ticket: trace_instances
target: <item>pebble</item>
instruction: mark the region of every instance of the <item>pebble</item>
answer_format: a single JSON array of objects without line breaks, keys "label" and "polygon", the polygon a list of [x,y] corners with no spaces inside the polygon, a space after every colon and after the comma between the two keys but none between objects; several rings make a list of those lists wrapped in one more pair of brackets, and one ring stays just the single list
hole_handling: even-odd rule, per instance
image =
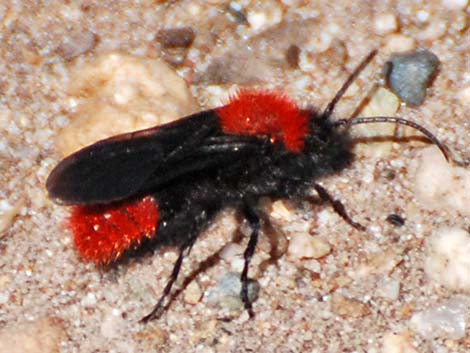
[{"label": "pebble", "polygon": [[229,264],[232,271],[241,272],[243,268],[244,264],[243,254],[245,249],[242,245],[235,243],[231,242],[224,246],[220,254],[220,258]]},{"label": "pebble", "polygon": [[439,303],[437,303],[423,311],[414,314],[410,320],[410,327],[426,339],[445,338],[457,340],[465,337],[465,331],[467,324],[466,314],[470,308],[470,297],[462,296],[456,296]]},{"label": "pebble", "polygon": [[12,205],[5,200],[0,200],[0,239],[5,235],[7,230],[13,225],[15,218],[20,212],[25,203],[25,199],[19,199],[16,203]]},{"label": "pebble", "polygon": [[[355,153],[361,155],[369,157],[382,157],[390,153],[393,148],[393,138],[395,134],[396,124],[365,124],[352,127],[352,135],[357,138],[361,138],[354,146]],[[367,105],[359,112],[358,116],[364,117],[385,116],[394,116],[398,110],[400,104],[398,97],[386,88],[379,87],[370,99]],[[382,141],[371,141],[371,139],[379,137],[389,137]]]},{"label": "pebble", "polygon": [[333,312],[335,314],[345,318],[357,318],[366,316],[371,313],[370,309],[368,305],[356,299],[346,297],[340,294],[336,293],[332,295],[330,305],[331,303],[331,309]]},{"label": "pebble", "polygon": [[432,21],[423,31],[417,34],[417,39],[420,41],[433,41],[438,39],[442,37],[447,33],[448,27],[448,23],[446,20],[442,19],[439,19]]},{"label": "pebble", "polygon": [[384,49],[385,52],[392,53],[408,52],[416,48],[416,43],[415,39],[402,34],[392,34],[387,37],[386,45]]},{"label": "pebble", "polygon": [[400,227],[404,226],[406,219],[401,216],[397,214],[391,213],[393,214],[389,214],[386,219],[389,223],[395,226]]},{"label": "pebble", "polygon": [[57,136],[56,145],[63,155],[67,155],[85,146],[104,138],[126,132],[142,129],[169,122],[196,112],[199,108],[192,96],[186,82],[168,65],[163,62],[130,55],[112,53],[99,56],[91,61],[77,68],[72,75],[69,91],[72,96],[83,97],[83,101],[70,125]]},{"label": "pebble", "polygon": [[329,243],[325,240],[321,238],[316,236],[312,236],[306,233],[297,233],[292,236],[289,242],[288,249],[288,255],[289,259],[293,260],[308,259],[318,259],[323,257],[327,255],[331,252],[331,247]]},{"label": "pebble", "polygon": [[300,54],[301,50],[297,45],[293,44],[288,47],[285,54],[286,58],[286,62],[288,63],[289,67],[295,69],[299,68],[299,66]]},{"label": "pebble", "polygon": [[272,203],[271,210],[269,216],[275,219],[287,221],[292,219],[292,210],[291,208],[285,200],[277,200]]},{"label": "pebble", "polygon": [[97,42],[97,35],[90,31],[84,31],[73,33],[67,36],[65,36],[62,42],[57,49],[57,53],[65,60],[70,60],[75,58],[92,50],[96,46]]},{"label": "pebble", "polygon": [[262,12],[260,12],[250,11],[247,16],[247,20],[253,30],[256,31],[266,26],[267,21],[266,14]]},{"label": "pebble", "polygon": [[32,322],[22,323],[15,327],[8,327],[0,331],[0,352],[3,353],[15,352],[28,353],[54,353],[60,351],[60,345],[61,341],[66,340],[67,336],[64,328],[61,324],[59,319],[52,317],[46,317]]},{"label": "pebble", "polygon": [[157,326],[146,325],[143,330],[136,333],[134,337],[140,341],[146,341],[151,343],[153,347],[161,345],[165,343],[168,339],[168,332],[161,328]]},{"label": "pebble", "polygon": [[105,315],[102,319],[100,327],[100,331],[101,335],[108,339],[117,338],[128,322],[123,319],[120,311],[116,309],[110,309]]},{"label": "pebble", "polygon": [[385,73],[389,87],[396,94],[408,105],[417,106],[423,103],[426,94],[426,90],[430,85],[437,72],[439,65],[439,61],[438,57],[428,50],[420,50],[412,52],[393,56],[385,65]]},{"label": "pebble", "polygon": [[420,10],[416,12],[416,16],[417,20],[423,23],[427,22],[430,17],[430,15],[428,11],[424,10]]},{"label": "pebble", "polygon": [[460,290],[470,293],[470,257],[467,255],[470,254],[470,235],[466,230],[457,228],[439,228],[427,241],[427,248],[424,271],[432,280],[445,287],[454,290]]},{"label": "pebble", "polygon": [[12,281],[12,279],[10,275],[2,274],[0,276],[0,291],[5,289]]},{"label": "pebble", "polygon": [[196,281],[192,281],[187,287],[184,292],[184,294],[183,298],[186,303],[194,305],[200,302],[201,299],[203,295],[203,291],[200,285]]},{"label": "pebble", "polygon": [[81,301],[81,305],[85,307],[90,308],[95,306],[97,302],[97,299],[94,293],[89,293],[84,297],[83,297]]},{"label": "pebble", "polygon": [[382,14],[377,16],[374,21],[374,29],[376,34],[381,35],[387,34],[395,32],[398,28],[398,23],[397,19],[395,15],[390,13],[391,14]]},{"label": "pebble", "polygon": [[242,24],[246,24],[248,23],[245,11],[243,7],[238,3],[234,1],[231,1],[226,8],[227,12],[227,14],[231,20],[237,23]]},{"label": "pebble", "polygon": [[232,242],[227,244],[226,244],[220,253],[220,258],[229,263],[235,259],[241,258],[239,257],[243,255],[244,250],[243,246],[237,243]]},{"label": "pebble", "polygon": [[470,107],[470,85],[459,90],[457,94],[457,97],[460,103],[465,106]]},{"label": "pebble", "polygon": [[446,209],[456,211],[463,215],[470,215],[470,185],[470,169],[455,166],[447,162],[439,149],[434,146],[430,146],[421,152],[415,176],[413,179],[415,181],[414,188],[415,194],[421,204],[431,210]]},{"label": "pebble", "polygon": [[388,332],[384,334],[382,342],[382,353],[418,353],[413,346],[413,342],[412,337],[409,332],[405,331],[406,332]]},{"label": "pebble", "polygon": [[400,292],[400,289],[401,285],[399,281],[395,279],[388,277],[386,277],[381,279],[377,285],[377,289],[378,295],[382,296],[381,297],[386,299],[392,301],[398,300]]},{"label": "pebble", "polygon": [[277,1],[270,0],[266,0],[262,2],[257,2],[256,8],[251,9],[247,10],[246,19],[252,31],[258,32],[281,23],[283,19],[284,13],[282,8]]},{"label": "pebble", "polygon": [[188,48],[192,44],[194,40],[196,35],[194,31],[191,27],[181,27],[178,28],[163,29],[158,32],[156,38],[163,48],[167,49],[172,48]]},{"label": "pebble", "polygon": [[468,15],[464,12],[460,12],[456,14],[455,13],[455,17],[449,24],[449,33],[455,34],[459,34],[459,35],[465,31],[468,27],[470,23],[470,19]]},{"label": "pebble", "polygon": [[465,9],[469,4],[469,0],[442,0],[442,5],[446,8],[452,10],[465,10]]},{"label": "pebble", "polygon": [[[206,292],[206,298],[210,304],[217,305],[217,306],[231,310],[238,310],[243,308],[244,304],[240,296],[241,288],[240,273],[229,272],[219,279],[219,280],[215,287],[213,287]],[[256,301],[260,289],[258,282],[249,279],[248,288],[248,299],[252,302]]]},{"label": "pebble", "polygon": [[370,254],[363,263],[362,263],[355,269],[351,273],[351,277],[356,278],[366,277],[375,274],[387,274],[391,272],[403,259],[403,249],[397,247],[391,248],[375,253]]}]

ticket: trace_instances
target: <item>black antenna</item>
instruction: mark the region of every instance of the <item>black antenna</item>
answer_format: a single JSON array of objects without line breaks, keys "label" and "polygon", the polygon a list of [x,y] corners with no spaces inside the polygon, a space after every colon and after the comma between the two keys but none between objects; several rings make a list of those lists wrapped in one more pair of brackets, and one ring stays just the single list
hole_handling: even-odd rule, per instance
[{"label": "black antenna", "polygon": [[334,97],[329,103],[321,115],[321,119],[328,119],[332,114],[335,107],[338,102],[342,97],[346,91],[364,69],[371,61],[376,55],[378,51],[374,48],[352,73],[343,85],[337,92]]},{"label": "black antenna", "polygon": [[437,137],[428,130],[422,126],[414,122],[398,117],[377,116],[375,117],[358,117],[351,119],[342,119],[335,122],[334,123],[335,126],[345,126],[349,128],[354,125],[364,124],[371,123],[394,123],[411,127],[419,131],[431,142],[439,148],[448,162],[452,161],[457,164],[462,166],[462,162],[457,161],[449,156],[449,152],[446,146],[439,141]]}]

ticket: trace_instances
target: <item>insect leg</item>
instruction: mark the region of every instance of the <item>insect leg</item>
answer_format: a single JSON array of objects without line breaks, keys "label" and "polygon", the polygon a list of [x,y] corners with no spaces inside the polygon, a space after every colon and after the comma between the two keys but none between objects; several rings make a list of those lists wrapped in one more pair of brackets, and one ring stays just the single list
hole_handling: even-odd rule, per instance
[{"label": "insect leg", "polygon": [[251,203],[245,202],[244,208],[243,212],[245,217],[249,223],[251,227],[251,234],[246,248],[244,254],[244,265],[243,270],[241,276],[241,280],[242,286],[240,294],[246,310],[247,310],[251,318],[254,314],[251,303],[248,296],[248,283],[249,285],[248,276],[249,264],[256,248],[257,243],[261,224],[260,218],[256,211],[254,207]]},{"label": "insect leg", "polygon": [[194,243],[195,238],[188,244],[183,245],[180,249],[179,255],[175,263],[171,274],[169,279],[159,300],[151,312],[140,320],[140,322],[145,323],[159,318],[165,309],[165,305],[164,304],[166,299],[170,293],[172,288],[178,277],[182,264],[184,257],[188,255]]},{"label": "insect leg", "polygon": [[359,223],[355,222],[348,214],[343,204],[328,193],[328,191],[322,186],[316,183],[313,185],[320,198],[324,201],[330,203],[336,213],[340,216],[349,224],[353,227],[359,230],[364,231],[367,229]]}]

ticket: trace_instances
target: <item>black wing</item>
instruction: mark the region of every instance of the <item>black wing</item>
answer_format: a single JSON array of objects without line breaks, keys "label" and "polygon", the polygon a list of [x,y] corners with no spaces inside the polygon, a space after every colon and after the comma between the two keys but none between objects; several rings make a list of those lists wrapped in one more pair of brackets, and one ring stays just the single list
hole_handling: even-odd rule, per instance
[{"label": "black wing", "polygon": [[59,163],[49,176],[45,184],[50,196],[57,203],[68,205],[107,203],[120,200],[158,187],[182,175],[196,171],[223,165],[253,153],[264,143],[264,139],[251,136],[242,136],[226,135],[221,131],[218,117],[212,109],[179,120],[169,124],[105,139],[83,149],[69,156]]}]

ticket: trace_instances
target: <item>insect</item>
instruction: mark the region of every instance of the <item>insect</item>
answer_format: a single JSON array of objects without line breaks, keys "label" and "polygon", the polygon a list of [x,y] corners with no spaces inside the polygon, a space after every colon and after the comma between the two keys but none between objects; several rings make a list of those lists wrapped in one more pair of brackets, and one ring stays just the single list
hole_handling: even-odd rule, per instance
[{"label": "insect", "polygon": [[360,117],[333,121],[331,117],[336,105],[347,89],[377,53],[373,50],[354,71],[322,112],[300,108],[285,96],[271,92],[242,90],[224,106],[198,113],[169,124],[105,139],[83,149],[62,160],[49,175],[46,185],[50,198],[59,204],[72,206],[69,221],[78,253],[85,259],[101,265],[111,264],[123,255],[141,247],[153,248],[163,243],[178,246],[179,254],[169,279],[158,302],[150,313],[141,320],[145,322],[159,317],[165,309],[165,302],[179,274],[184,257],[189,253],[199,234],[224,207],[235,207],[251,225],[251,232],[244,254],[244,265],[241,275],[242,288],[240,295],[249,314],[253,315],[252,305],[248,297],[248,276],[250,261],[256,248],[261,225],[257,202],[262,196],[274,199],[306,197],[312,189],[352,226],[360,230],[366,229],[351,219],[341,202],[330,195],[326,189],[317,182],[318,178],[340,172],[353,162],[349,129],[353,125],[372,123],[395,123],[409,126],[419,131],[438,147],[449,161],[446,148],[432,133],[416,123],[397,117]]}]

